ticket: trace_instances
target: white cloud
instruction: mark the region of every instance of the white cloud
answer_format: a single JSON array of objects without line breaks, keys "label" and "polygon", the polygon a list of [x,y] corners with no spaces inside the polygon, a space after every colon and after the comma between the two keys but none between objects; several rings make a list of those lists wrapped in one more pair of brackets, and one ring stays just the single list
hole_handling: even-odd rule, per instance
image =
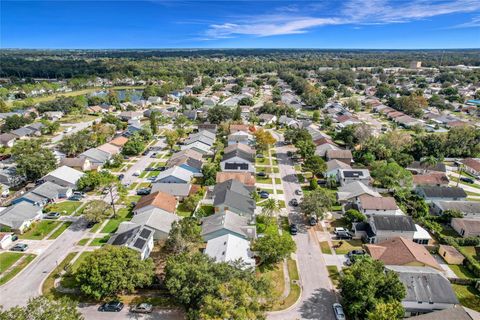
[{"label": "white cloud", "polygon": [[[295,5],[280,7],[276,10],[279,14],[237,17],[228,22],[217,24],[211,24],[201,37],[209,40],[231,38],[240,35],[247,35],[259,37],[307,33],[311,28],[330,25],[372,25],[396,23],[401,23],[430,18],[435,16],[458,13],[469,13],[478,11],[480,7],[480,0],[405,0],[401,1],[393,0],[348,0],[335,12],[309,9],[309,5],[302,7]],[[474,27],[479,25],[480,18],[455,27]],[[321,17],[312,16],[313,12],[325,15]]]},{"label": "white cloud", "polygon": [[480,27],[480,16],[477,16],[473,18],[472,17],[471,21],[456,25],[452,27],[450,27],[451,29],[462,28],[475,28]]}]

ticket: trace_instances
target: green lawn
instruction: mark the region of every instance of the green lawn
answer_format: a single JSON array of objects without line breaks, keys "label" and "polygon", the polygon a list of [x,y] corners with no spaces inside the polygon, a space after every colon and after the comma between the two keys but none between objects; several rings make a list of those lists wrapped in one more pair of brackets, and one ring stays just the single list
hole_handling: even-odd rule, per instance
[{"label": "green lawn", "polygon": [[277,190],[277,194],[284,194],[283,189],[277,188],[276,192]]},{"label": "green lawn", "polygon": [[[476,249],[479,247],[469,246],[463,246],[465,247],[461,247],[462,253],[465,254],[466,254],[472,257],[478,261],[480,261],[480,254],[477,254],[477,253]],[[479,251],[477,252],[480,252],[480,248]]]},{"label": "green lawn", "polygon": [[30,229],[26,232],[23,234],[19,235],[19,238],[22,239],[36,240],[40,240],[47,236],[53,229],[61,223],[60,221],[44,220],[42,220],[42,221],[34,223]]},{"label": "green lawn", "polygon": [[48,240],[52,240],[57,238],[73,223],[69,221],[66,221],[68,222],[64,222],[48,239]]},{"label": "green lawn", "polygon": [[119,224],[124,221],[128,221],[132,219],[133,213],[131,212],[126,208],[122,208],[117,211],[117,217],[115,218],[110,219],[106,224],[101,231],[101,233],[111,233],[115,232],[118,228]]},{"label": "green lawn", "polygon": [[82,240],[78,241],[77,245],[82,246],[83,246],[91,239],[89,238],[83,238],[85,239],[80,239]]},{"label": "green lawn", "polygon": [[287,263],[290,279],[293,280],[299,280],[299,275],[297,267],[296,261],[288,258]]},{"label": "green lawn", "polygon": [[213,205],[203,205],[199,207],[204,211],[207,216],[213,215],[214,213],[214,209]]},{"label": "green lawn", "polygon": [[346,254],[351,251],[354,250],[358,249],[362,249],[362,241],[360,240],[340,240],[338,241],[332,241],[335,252],[340,255]]},{"label": "green lawn", "polygon": [[105,244],[106,244],[110,237],[108,234],[107,236],[95,238],[93,240],[90,244],[90,246],[101,246]]},{"label": "green lawn", "polygon": [[480,189],[480,185],[475,183],[472,183],[474,184],[468,182],[462,181],[460,181],[457,177],[451,176],[449,176],[449,179],[452,181],[456,182],[460,182],[460,184],[468,185],[469,186],[475,188]]},{"label": "green lawn", "polygon": [[177,207],[176,212],[176,214],[182,217],[189,217],[191,216],[193,212],[189,210],[186,209],[184,203],[180,203]]},{"label": "green lawn", "polygon": [[462,305],[466,307],[474,310],[478,312],[480,312],[480,292],[473,287],[474,286],[469,286],[454,284],[452,284],[452,287],[458,299]]},{"label": "green lawn", "polygon": [[14,252],[5,252],[0,254],[0,275],[4,272],[17,261],[24,255],[22,253]]},{"label": "green lawn", "polygon": [[0,279],[0,285],[2,285],[9,281],[11,279],[27,266],[36,256],[33,254],[28,254],[18,265],[9,272],[5,274],[4,273]]},{"label": "green lawn", "polygon": [[137,188],[140,189],[144,188],[148,188],[151,187],[151,183],[149,182],[141,182],[143,183],[139,183]]},{"label": "green lawn", "polygon": [[329,276],[334,286],[337,287],[339,283],[340,277],[340,275],[337,266],[333,266],[327,266],[327,270],[329,274]]},{"label": "green lawn", "polygon": [[275,178],[275,184],[280,185],[281,185],[282,181],[281,183],[281,178]]},{"label": "green lawn", "polygon": [[65,269],[65,268],[75,256],[76,256],[77,252],[70,252],[65,258],[48,276],[43,283],[42,289],[42,293],[45,294],[49,294],[53,293],[55,279],[58,277],[60,272]]},{"label": "green lawn", "polygon": [[323,241],[321,242],[320,243],[320,247],[323,254],[332,254],[331,247],[330,249],[329,245],[327,241]]},{"label": "green lawn", "polygon": [[286,208],[285,201],[281,200],[278,200],[278,204],[279,208]]},{"label": "green lawn", "polygon": [[471,278],[475,278],[475,277],[465,266],[461,265],[449,265],[450,269],[460,278],[467,279]]},{"label": "green lawn", "polygon": [[78,201],[62,201],[64,202],[55,203],[50,205],[46,207],[46,210],[50,212],[58,212],[63,215],[71,215],[76,209],[80,207],[83,203]]}]

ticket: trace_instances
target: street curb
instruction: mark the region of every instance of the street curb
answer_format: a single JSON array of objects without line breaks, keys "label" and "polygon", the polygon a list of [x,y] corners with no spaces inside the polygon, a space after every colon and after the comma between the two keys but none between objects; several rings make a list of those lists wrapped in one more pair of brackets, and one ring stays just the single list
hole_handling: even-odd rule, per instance
[{"label": "street curb", "polygon": [[[301,299],[302,298],[303,288],[301,284],[302,282],[300,278],[298,282],[299,283],[297,283],[300,289],[300,293],[297,299],[292,305],[285,309],[267,312],[267,314],[272,314],[272,315],[276,314],[280,314],[291,310],[295,307],[297,306]],[[297,269],[298,271],[298,267],[297,260],[296,259],[293,259],[297,265]],[[301,279],[301,276],[299,272],[299,276]],[[291,278],[290,281],[292,281]]]}]

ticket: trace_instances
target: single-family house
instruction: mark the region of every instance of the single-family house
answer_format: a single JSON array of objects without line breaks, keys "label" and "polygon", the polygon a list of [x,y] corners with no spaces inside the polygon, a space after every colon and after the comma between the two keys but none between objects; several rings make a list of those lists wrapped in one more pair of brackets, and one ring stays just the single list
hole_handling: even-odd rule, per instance
[{"label": "single-family house", "polygon": [[461,265],[463,262],[465,258],[455,247],[448,245],[443,245],[441,244],[438,249],[438,253],[448,264]]},{"label": "single-family house", "polygon": [[97,148],[91,148],[80,154],[79,157],[81,157],[88,158],[93,167],[100,167],[102,166],[110,160],[112,156],[111,154],[105,151],[101,150]]},{"label": "single-family house", "polygon": [[15,135],[20,139],[24,139],[30,136],[33,136],[35,132],[35,131],[29,128],[25,127],[22,127],[11,131],[10,133]]},{"label": "single-family house", "polygon": [[352,154],[350,150],[342,150],[339,149],[335,150],[327,150],[326,153],[326,157],[327,161],[334,160],[338,160],[345,163],[349,165],[353,162],[353,158]]},{"label": "single-family house", "polygon": [[184,157],[192,158],[199,161],[202,161],[203,157],[204,156],[200,153],[194,150],[190,149],[186,149],[175,153],[171,156],[169,160],[171,160]]},{"label": "single-family house", "polygon": [[42,130],[45,126],[44,124],[40,122],[36,122],[28,125],[25,127],[33,131],[33,135],[37,136],[41,136],[42,134]]},{"label": "single-family house", "polygon": [[365,195],[378,198],[382,196],[370,187],[359,181],[355,181],[345,185],[338,188],[337,195],[337,201],[342,204],[350,202],[355,203],[358,201],[360,196]]},{"label": "single-family house", "polygon": [[414,173],[419,174],[424,174],[432,172],[445,173],[446,173],[446,167],[444,163],[440,162],[434,165],[426,164],[428,163],[423,163],[420,161],[415,161],[406,167],[406,169]]},{"label": "single-family house", "polygon": [[187,145],[183,145],[181,146],[181,150],[185,150],[190,149],[195,151],[203,155],[210,155],[213,153],[210,146],[200,141],[195,141],[191,143],[190,143]]},{"label": "single-family house", "polygon": [[434,214],[439,215],[448,210],[453,211],[457,211],[463,214],[463,218],[471,218],[480,219],[480,203],[475,201],[434,201],[430,204],[431,212]]},{"label": "single-family house", "polygon": [[82,171],[88,171],[92,170],[92,165],[89,159],[85,157],[77,157],[75,158],[64,158],[60,161],[60,165],[63,166],[67,166],[74,169]]},{"label": "single-family house", "polygon": [[134,214],[139,214],[150,210],[156,208],[164,212],[173,214],[175,212],[177,204],[177,199],[173,196],[169,194],[158,191],[142,197],[136,204],[133,210]]},{"label": "single-family house", "polygon": [[405,266],[386,266],[386,269],[396,273],[406,289],[406,296],[401,302],[405,312],[405,317],[408,317],[444,309],[449,309],[455,307],[459,302],[448,279],[439,271],[429,267]]},{"label": "single-family house", "polygon": [[169,213],[157,208],[152,208],[141,213],[137,214],[132,217],[131,221],[121,223],[127,225],[118,228],[120,229],[132,228],[139,226],[145,226],[153,230],[154,230],[153,240],[163,240],[167,239],[173,223],[180,220],[180,218],[177,214]]},{"label": "single-family house", "polygon": [[376,243],[398,237],[402,237],[414,241],[414,234],[417,230],[412,218],[410,216],[400,215],[381,215],[377,214],[369,217],[367,221],[354,224],[355,236],[361,238],[368,243]]},{"label": "single-family house", "polygon": [[228,153],[224,153],[220,166],[222,171],[243,171],[253,173],[255,172],[255,159],[252,154],[245,152],[240,149],[236,149]]},{"label": "single-family house", "polygon": [[348,184],[356,181],[361,182],[366,185],[370,185],[371,180],[370,173],[368,169],[338,169],[337,180],[341,186],[344,186]]},{"label": "single-family house", "polygon": [[253,135],[247,132],[243,131],[237,131],[234,133],[232,133],[227,137],[228,145],[243,144],[250,145],[253,143],[254,139]]},{"label": "single-family house", "polygon": [[124,148],[122,147],[128,142],[128,138],[127,138],[123,136],[118,136],[111,140],[109,143],[120,148]]},{"label": "single-family house", "polygon": [[155,182],[160,183],[179,183],[186,184],[190,182],[194,175],[193,172],[182,167],[178,166],[175,166],[159,173],[156,178]]},{"label": "single-family house", "polygon": [[0,210],[0,227],[5,227],[9,228],[13,231],[17,232],[22,233],[29,228],[32,223],[36,221],[41,219],[42,215],[42,208],[25,201],[21,202],[13,205]]},{"label": "single-family house", "polygon": [[113,156],[118,154],[121,152],[121,148],[117,146],[110,143],[105,143],[105,144],[98,146],[97,149],[108,153],[113,157]]},{"label": "single-family house", "polygon": [[479,175],[480,177],[480,161],[476,159],[471,158],[467,158],[462,161],[462,162],[464,166],[464,170],[473,175],[478,177]]},{"label": "single-family house", "polygon": [[418,186],[437,186],[439,187],[444,186],[448,186],[449,180],[446,174],[438,172],[430,172],[432,173],[423,174],[419,174],[413,175],[413,187],[415,188]]},{"label": "single-family house", "polygon": [[48,203],[56,201],[62,198],[69,198],[72,194],[72,187],[65,187],[49,181],[46,181],[28,192],[11,201],[14,204],[25,201],[38,206],[43,206]]},{"label": "single-family house", "polygon": [[350,165],[346,163],[336,159],[325,162],[327,163],[326,164],[326,170],[324,174],[325,177],[337,177],[338,171],[340,169],[351,169]]},{"label": "single-family house", "polygon": [[459,305],[454,306],[454,307],[447,309],[435,311],[432,312],[411,317],[407,318],[410,320],[477,320],[473,316],[466,312],[464,308]]},{"label": "single-family house", "polygon": [[277,120],[278,119],[277,116],[270,114],[261,114],[259,117],[259,122],[261,125],[265,125],[274,124]]},{"label": "single-family house", "polygon": [[173,159],[169,159],[166,164],[166,168],[171,168],[177,166],[178,166],[192,172],[193,174],[197,175],[201,175],[203,162],[195,159],[194,158],[190,158],[185,156],[186,157],[177,157]]},{"label": "single-family house", "polygon": [[395,199],[392,197],[376,197],[366,194],[359,196],[357,203],[359,211],[367,216],[378,215],[378,214],[385,215],[394,215],[398,214],[402,215],[403,214],[397,205]]},{"label": "single-family house", "polygon": [[215,186],[213,192],[213,204],[215,213],[219,213],[227,211],[231,211],[239,215],[253,218],[256,206],[255,202],[252,198],[251,194],[253,190],[250,190],[253,188],[248,188],[240,182],[236,180],[228,180]]},{"label": "single-family house", "polygon": [[[0,232],[0,249],[7,249],[13,242],[13,237],[14,233],[10,232]],[[1,212],[0,210],[0,214],[1,216]]]},{"label": "single-family house", "polygon": [[416,191],[418,195],[425,199],[426,202],[429,203],[436,201],[455,201],[464,200],[468,197],[466,193],[461,187],[452,187],[424,186],[416,187]]},{"label": "single-family house", "polygon": [[479,237],[480,235],[480,219],[468,218],[452,218],[451,223],[452,228],[460,235],[463,237]]},{"label": "single-family house", "polygon": [[367,252],[373,259],[382,261],[385,265],[408,266],[412,266],[431,267],[438,270],[444,271],[435,259],[424,246],[402,237],[397,237],[374,244],[368,244],[364,245]]},{"label": "single-family house", "polygon": [[340,150],[340,148],[335,145],[336,144],[326,142],[316,146],[315,153],[315,155],[322,156],[320,157],[325,157],[328,151],[333,150]]},{"label": "single-family house", "polygon": [[202,124],[198,124],[197,127],[199,131],[204,130],[208,131],[215,134],[217,130],[217,126],[216,124],[204,123]]},{"label": "single-family house", "polygon": [[1,168],[0,171],[0,183],[5,185],[9,187],[15,187],[19,185],[25,181],[25,178],[17,173],[16,168],[15,166],[9,166],[11,167]]},{"label": "single-family house", "polygon": [[235,144],[231,144],[224,148],[224,154],[227,153],[232,153],[230,152],[235,151],[238,149],[253,156],[255,156],[256,153],[254,149],[251,147],[245,144],[239,143]]},{"label": "single-family house", "polygon": [[193,185],[189,183],[153,183],[151,189],[151,193],[162,192],[176,197],[178,201],[181,201],[190,195],[195,194],[199,189],[197,185]]},{"label": "single-family house", "polygon": [[228,210],[222,213],[217,213],[204,218],[201,221],[201,225],[202,229],[201,234],[204,240],[207,241],[229,234],[237,236],[247,240],[254,239],[256,236],[256,228],[254,224],[250,224],[250,220],[246,217],[238,215],[231,211]]},{"label": "single-family house", "polygon": [[236,263],[241,261],[243,269],[255,267],[255,260],[253,254],[250,249],[250,241],[234,234],[225,234],[225,235],[214,238],[208,241],[204,253],[218,262]]},{"label": "single-family house", "polygon": [[143,116],[143,114],[142,112],[130,111],[124,111],[119,114],[119,118],[124,121],[136,120],[140,120]]},{"label": "single-family house", "polygon": [[84,173],[75,169],[71,168],[67,166],[61,166],[43,177],[42,180],[51,182],[63,187],[74,189],[76,189],[77,182],[84,174]]},{"label": "single-family house", "polygon": [[240,124],[231,124],[229,128],[230,134],[235,133],[240,131],[247,132],[247,134],[250,130],[248,125]]},{"label": "single-family house", "polygon": [[140,253],[140,258],[143,260],[149,257],[154,245],[154,238],[155,230],[148,227],[140,225],[132,228],[127,228],[130,226],[125,226],[127,230],[123,230],[119,228],[115,234],[108,240],[108,244],[128,247]]},{"label": "single-family house", "polygon": [[219,184],[229,180],[236,180],[244,184],[245,186],[250,187],[254,187],[256,182],[256,180],[254,176],[249,172],[234,172],[229,171],[225,172],[217,172],[216,177],[216,183]]},{"label": "single-family house", "polygon": [[13,147],[14,144],[18,137],[17,136],[17,135],[10,133],[2,133],[4,134],[0,134],[0,146],[8,147],[9,148]]}]

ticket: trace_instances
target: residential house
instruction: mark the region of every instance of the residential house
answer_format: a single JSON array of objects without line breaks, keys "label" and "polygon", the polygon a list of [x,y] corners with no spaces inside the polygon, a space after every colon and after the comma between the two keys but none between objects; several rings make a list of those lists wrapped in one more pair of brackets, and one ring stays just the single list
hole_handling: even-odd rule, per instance
[{"label": "residential house", "polygon": [[296,120],[291,118],[284,115],[283,115],[279,117],[278,122],[281,125],[285,127],[298,128],[299,126],[299,122]]},{"label": "residential house", "polygon": [[337,177],[339,168],[340,169],[351,169],[351,166],[339,160],[334,159],[327,162],[326,163],[326,170],[324,174],[325,177]]},{"label": "residential house", "polygon": [[184,157],[192,158],[199,161],[202,161],[203,157],[204,156],[200,153],[194,150],[190,149],[186,149],[175,153],[171,156],[169,160],[171,160]]},{"label": "residential house", "polygon": [[177,199],[173,196],[169,194],[157,191],[157,192],[144,196],[138,201],[133,210],[134,214],[139,214],[150,210],[156,208],[166,213],[174,213],[176,209],[177,203]]},{"label": "residential house", "polygon": [[253,155],[243,151],[240,148],[235,150],[228,153],[224,153],[220,166],[222,171],[243,171],[253,173],[255,172],[255,159]]},{"label": "residential house", "polygon": [[[10,232],[0,232],[0,249],[7,249],[13,242],[13,237],[14,233]],[[0,214],[1,216],[1,212],[0,210]]]},{"label": "residential house", "polygon": [[461,265],[463,262],[465,258],[455,247],[448,245],[443,245],[441,244],[438,249],[438,253],[448,264]]},{"label": "residential house", "polygon": [[217,131],[217,126],[216,124],[204,123],[202,124],[198,124],[197,127],[199,131],[205,130],[215,134]]},{"label": "residential house", "polygon": [[419,186],[438,186],[436,187],[448,186],[449,180],[447,176],[443,173],[437,172],[430,172],[432,173],[423,174],[419,174],[413,175],[413,187],[415,188]]},{"label": "residential house", "polygon": [[397,205],[395,199],[392,197],[376,197],[365,194],[359,197],[357,202],[359,211],[367,216],[378,215],[378,214],[385,215],[401,215],[403,214]]},{"label": "residential house", "polygon": [[429,267],[403,266],[387,266],[386,269],[397,273],[406,290],[406,295],[402,302],[405,312],[405,317],[413,316],[440,310],[454,308],[459,302],[448,279],[439,271]]},{"label": "residential house", "polygon": [[25,201],[30,203],[41,207],[47,204],[47,203],[54,202],[62,198],[69,198],[72,194],[72,187],[64,187],[50,181],[46,181],[33,189],[17,198],[12,201],[13,204],[19,203]]},{"label": "residential house", "polygon": [[420,161],[414,161],[405,168],[413,173],[419,174],[423,174],[435,172],[440,173],[446,173],[446,167],[444,163],[440,162],[434,165],[430,165],[425,163],[423,163]]},{"label": "residential house", "polygon": [[91,148],[80,154],[79,157],[88,158],[92,166],[92,168],[97,168],[102,166],[110,160],[112,156],[110,153],[104,151],[97,148]]},{"label": "residential house", "polygon": [[67,166],[61,166],[43,177],[42,180],[51,182],[63,187],[67,188],[76,189],[77,182],[84,174],[84,173],[75,169],[71,168]]},{"label": "residential house", "polygon": [[216,177],[216,183],[219,184],[229,180],[236,180],[244,184],[245,186],[250,187],[254,187],[256,182],[256,180],[254,176],[249,172],[234,172],[229,171],[225,172],[217,172]]},{"label": "residential house", "polygon": [[195,159],[194,158],[190,158],[185,156],[186,157],[177,157],[168,161],[167,160],[166,166],[167,168],[171,168],[177,166],[178,166],[189,171],[190,171],[197,176],[201,175],[203,162]]},{"label": "residential house", "polygon": [[431,213],[439,215],[448,210],[461,212],[465,218],[471,218],[480,219],[480,202],[470,201],[433,201],[430,206],[431,208]]},{"label": "residential house", "polygon": [[12,166],[4,168],[0,168],[0,183],[5,185],[9,187],[14,187],[18,186],[24,182],[25,178],[24,177],[17,174],[16,167]]},{"label": "residential house", "polygon": [[460,235],[465,238],[468,237],[480,237],[480,219],[468,218],[452,218],[451,223],[452,228]]},{"label": "residential house", "polygon": [[236,263],[241,261],[243,269],[254,268],[256,263],[253,254],[250,249],[250,241],[234,234],[225,234],[225,235],[214,238],[208,241],[207,242],[206,248],[204,253],[218,262]]},{"label": "residential house", "polygon": [[186,184],[190,182],[194,175],[192,171],[191,171],[179,166],[175,166],[159,173],[156,178],[155,182],[160,183],[177,183]]},{"label": "residential house", "polygon": [[142,131],[144,129],[139,121],[134,121],[136,122],[129,123],[127,127],[125,132],[123,134],[124,136],[129,137],[133,135],[138,132]]},{"label": "residential house", "polygon": [[250,220],[246,217],[240,216],[229,210],[222,213],[217,213],[204,218],[201,221],[202,230],[201,234],[204,240],[208,242],[208,241],[228,234],[240,237],[246,240],[255,239],[256,235],[256,228],[254,224],[250,224]]},{"label": "residential house", "polygon": [[326,153],[326,157],[327,161],[334,160],[338,160],[344,163],[349,165],[353,162],[353,158],[352,154],[350,150],[327,150]]},{"label": "residential house", "polygon": [[13,231],[20,233],[22,233],[29,228],[32,223],[41,219],[42,215],[42,208],[25,201],[24,201],[5,208],[0,209],[0,226],[9,228]]},{"label": "residential house", "polygon": [[464,166],[464,170],[469,173],[475,176],[480,176],[480,161],[476,159],[471,158],[467,158],[462,161],[462,162]]},{"label": "residential house", "polygon": [[27,128],[33,131],[34,132],[30,135],[38,136],[41,136],[42,134],[42,130],[45,126],[44,124],[40,122],[36,122],[28,125],[25,127]]},{"label": "residential house", "polygon": [[173,223],[180,220],[180,217],[175,214],[165,212],[162,210],[157,208],[153,208],[136,215],[130,221],[122,222],[119,227],[120,230],[126,230],[140,226],[145,226],[153,230],[154,230],[153,239],[154,241],[167,239]]},{"label": "residential house", "polygon": [[43,116],[47,118],[49,120],[53,121],[57,121],[61,119],[64,115],[64,113],[60,111],[48,111],[44,113],[43,112]]},{"label": "residential house", "polygon": [[176,197],[178,201],[181,201],[187,197],[196,193],[199,189],[198,185],[193,185],[189,183],[153,183],[151,189],[151,193],[162,192]]},{"label": "residential house", "polygon": [[60,161],[60,165],[63,166],[67,166],[74,169],[82,171],[88,171],[92,170],[92,165],[89,159],[85,157],[77,157],[75,158],[64,158]]},{"label": "residential house", "polygon": [[140,253],[140,258],[143,260],[149,257],[154,245],[154,238],[155,230],[148,227],[140,225],[126,230],[119,229],[108,241],[108,244],[128,247]]},{"label": "residential house", "polygon": [[356,181],[361,182],[366,185],[370,185],[371,180],[370,173],[368,169],[338,169],[337,179],[341,186],[344,186],[348,184]]},{"label": "residential house", "polygon": [[270,114],[261,114],[259,117],[259,122],[261,126],[265,125],[274,124],[277,120],[278,119],[277,116]]},{"label": "residential house", "polygon": [[462,188],[456,187],[448,187],[426,186],[422,186],[415,188],[418,195],[425,199],[426,202],[429,203],[436,201],[451,201],[466,200],[467,196],[466,192]]},{"label": "residential house", "polygon": [[139,120],[143,117],[143,113],[142,112],[130,111],[124,111],[119,114],[119,118],[124,121]]},{"label": "residential house", "polygon": [[466,312],[464,308],[459,305],[457,305],[451,308],[432,312],[411,317],[407,318],[410,320],[476,320],[473,316]]},{"label": "residential house", "polygon": [[13,147],[14,144],[18,137],[17,136],[17,135],[10,133],[2,133],[4,134],[0,134],[0,146],[8,147],[9,148]]},{"label": "residential house", "polygon": [[231,144],[224,148],[224,154],[229,153],[230,153],[237,150],[238,149],[253,156],[255,156],[256,153],[254,149],[251,147],[245,144],[239,143],[235,144]]},{"label": "residential house", "polygon": [[248,133],[250,130],[249,126],[248,125],[240,124],[231,124],[229,128],[230,134],[235,133],[241,131]]},{"label": "residential house", "polygon": [[255,202],[252,198],[251,194],[254,188],[248,188],[240,182],[236,180],[228,180],[215,186],[213,192],[213,202],[215,213],[219,213],[227,211],[231,211],[239,215],[253,218],[256,206]]},{"label": "residential house", "polygon": [[367,252],[373,259],[382,261],[385,265],[408,266],[412,266],[431,267],[437,270],[444,271],[435,259],[424,246],[402,237],[398,237],[374,244],[367,244],[364,246]]},{"label": "residential house", "polygon": [[321,142],[318,142],[321,144],[317,144],[315,152],[315,155],[322,156],[320,157],[325,157],[328,151],[339,150],[341,149],[333,143],[329,142],[327,141],[329,140],[323,140],[322,138]]},{"label": "residential house", "polygon": [[414,237],[414,234],[417,230],[412,218],[410,216],[400,215],[376,215],[371,216],[367,221],[354,224],[355,236],[360,237],[367,243],[376,243],[398,237],[403,237],[413,241]]},{"label": "residential house", "polygon": [[115,145],[109,143],[105,143],[105,144],[98,146],[97,149],[108,153],[113,157],[113,156],[118,154],[121,152],[121,148]]},{"label": "residential house", "polygon": [[22,127],[15,130],[13,130],[9,133],[16,135],[19,139],[25,139],[29,137],[34,135],[35,131],[29,128],[25,127]]},{"label": "residential house", "polygon": [[209,155],[213,154],[213,153],[210,146],[200,141],[196,141],[191,143],[190,143],[187,145],[183,145],[181,146],[181,150],[186,150],[190,149],[199,153],[203,155]]},{"label": "residential house", "polygon": [[241,144],[250,145],[253,143],[254,139],[253,135],[247,132],[243,131],[238,131],[236,132],[231,134],[227,136],[228,145],[232,145]]},{"label": "residential house", "polygon": [[359,181],[354,181],[338,188],[337,195],[337,201],[343,204],[349,202],[355,203],[358,202],[360,196],[365,195],[378,198],[382,196],[377,192],[370,188],[370,187]]},{"label": "residential house", "polygon": [[110,141],[109,143],[120,148],[123,148],[126,143],[128,142],[128,138],[127,138],[123,136],[118,136]]}]

